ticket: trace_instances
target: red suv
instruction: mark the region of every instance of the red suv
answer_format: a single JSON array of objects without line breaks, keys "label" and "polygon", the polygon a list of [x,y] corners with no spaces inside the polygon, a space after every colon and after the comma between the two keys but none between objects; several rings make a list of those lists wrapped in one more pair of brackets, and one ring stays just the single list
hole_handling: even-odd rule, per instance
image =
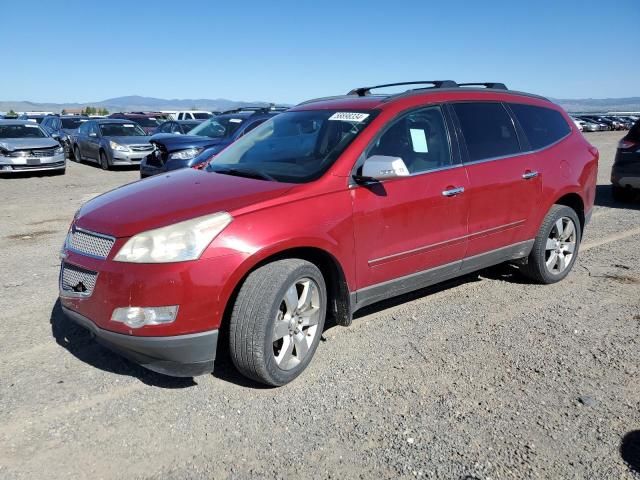
[{"label": "red suv", "polygon": [[127,185],[90,200],[75,215],[61,255],[60,296],[64,311],[77,322],[91,330],[102,343],[154,371],[177,376],[191,376],[212,371],[219,341],[228,344],[232,360],[243,375],[270,385],[284,385],[303,371],[316,351],[327,316],[340,325],[350,325],[353,312],[366,305],[499,263],[512,262],[533,281],[548,284],[564,279],[575,263],[581,238],[594,204],[598,151],[586,141],[562,109],[543,97],[508,90],[501,84],[458,84],[452,81],[411,82],[418,87],[398,94],[372,94],[372,90],[390,85],[356,89],[345,95],[306,102],[270,119],[219,153],[204,170],[186,169]]}]

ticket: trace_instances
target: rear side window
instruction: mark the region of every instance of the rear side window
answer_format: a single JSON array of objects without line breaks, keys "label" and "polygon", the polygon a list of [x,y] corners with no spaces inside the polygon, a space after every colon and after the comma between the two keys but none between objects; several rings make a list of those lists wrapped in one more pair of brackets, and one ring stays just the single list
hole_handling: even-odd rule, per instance
[{"label": "rear side window", "polygon": [[520,153],[520,146],[512,120],[502,103],[478,102],[476,103],[456,103],[452,104],[457,117],[458,117],[469,157],[469,161],[476,161]]},{"label": "rear side window", "polygon": [[543,148],[556,142],[570,133],[570,128],[561,113],[555,110],[547,108],[530,105],[518,104],[509,104],[510,107],[518,121],[522,127],[531,146],[535,150]]}]

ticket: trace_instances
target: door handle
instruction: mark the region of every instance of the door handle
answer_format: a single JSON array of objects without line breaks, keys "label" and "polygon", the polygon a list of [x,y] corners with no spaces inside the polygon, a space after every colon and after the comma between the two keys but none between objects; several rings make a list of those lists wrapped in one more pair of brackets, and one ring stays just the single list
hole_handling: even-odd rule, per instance
[{"label": "door handle", "polygon": [[535,178],[540,174],[536,171],[525,171],[525,173],[523,173],[522,178],[526,180],[534,178]]},{"label": "door handle", "polygon": [[463,193],[464,191],[464,187],[454,187],[456,188],[452,188],[442,191],[442,195],[448,197],[450,197],[458,195]]}]

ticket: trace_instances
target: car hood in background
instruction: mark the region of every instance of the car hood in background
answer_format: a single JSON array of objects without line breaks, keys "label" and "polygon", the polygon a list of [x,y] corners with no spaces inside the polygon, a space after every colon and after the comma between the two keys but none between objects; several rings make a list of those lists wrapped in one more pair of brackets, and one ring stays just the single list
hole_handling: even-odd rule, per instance
[{"label": "car hood in background", "polygon": [[150,142],[161,146],[166,151],[171,152],[196,147],[207,147],[223,143],[228,142],[228,139],[222,138],[214,138],[203,136],[182,135],[168,134],[158,134],[151,137]]},{"label": "car hood in background", "polygon": [[110,137],[104,137],[105,139],[110,140],[122,145],[137,145],[142,144],[149,143],[149,136],[112,136]]},{"label": "car hood in background", "polygon": [[60,145],[59,142],[52,138],[47,137],[45,138],[9,138],[11,139],[4,138],[0,138],[0,147],[8,151],[17,150],[32,149],[56,147]]},{"label": "car hood in background", "polygon": [[232,212],[236,209],[278,197],[292,188],[292,184],[252,179],[214,173],[187,168],[168,174],[159,175],[123,186],[99,196],[85,203],[78,212],[76,219],[77,226],[88,230],[119,237],[129,237],[147,230],[158,228],[193,218],[222,211]]}]

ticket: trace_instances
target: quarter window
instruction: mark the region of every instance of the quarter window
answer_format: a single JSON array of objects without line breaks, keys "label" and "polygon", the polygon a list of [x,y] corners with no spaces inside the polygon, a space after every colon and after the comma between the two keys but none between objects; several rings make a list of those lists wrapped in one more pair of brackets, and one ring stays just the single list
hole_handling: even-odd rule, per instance
[{"label": "quarter window", "polygon": [[570,133],[570,128],[561,113],[555,110],[547,108],[530,105],[520,104],[508,104],[521,126],[531,146],[535,150],[540,149],[552,144],[561,139]]},{"label": "quarter window", "polygon": [[453,107],[460,123],[470,162],[516,154],[520,152],[520,146],[512,120],[502,103],[482,102],[474,103],[454,103]]},{"label": "quarter window", "polygon": [[411,174],[424,172],[450,166],[453,163],[443,114],[439,106],[432,106],[406,114],[394,121],[388,129],[369,147],[366,157],[370,157],[374,155],[382,155],[402,158],[407,168]]}]

